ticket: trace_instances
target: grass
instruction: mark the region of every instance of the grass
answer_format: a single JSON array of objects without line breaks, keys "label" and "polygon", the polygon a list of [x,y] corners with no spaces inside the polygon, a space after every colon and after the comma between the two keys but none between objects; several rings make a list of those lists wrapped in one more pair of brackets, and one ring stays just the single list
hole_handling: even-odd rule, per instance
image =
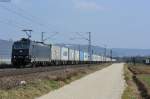
[{"label": "grass", "polygon": [[9,90],[1,90],[0,93],[0,99],[32,99],[41,95],[45,93],[47,93],[51,90],[54,90],[60,87],[61,85],[59,81],[55,81],[45,80],[44,81],[40,81],[32,83],[33,84],[29,84],[22,86],[20,86],[16,88]]},{"label": "grass", "polygon": [[127,63],[124,67],[124,74],[127,85],[126,90],[125,88],[124,92],[122,96],[122,99],[140,99],[138,97],[138,93],[137,88],[134,82],[132,76],[133,78],[133,74],[128,70],[128,66]]},{"label": "grass", "polygon": [[142,75],[138,75],[137,77],[141,83],[142,84],[141,88],[142,86],[142,90],[143,94],[142,92],[143,97],[147,97],[144,99],[150,99],[150,74],[140,74]]},{"label": "grass", "polygon": [[[76,73],[63,78],[64,79],[60,78],[59,78],[55,80],[43,79],[45,80],[37,80],[31,83],[27,83],[26,85],[19,86],[12,89],[7,90],[3,89],[3,91],[1,88],[0,93],[0,99],[33,99],[42,95],[49,93],[49,92],[57,89],[67,84],[71,83],[71,82],[80,78],[95,71],[102,69],[102,67],[98,66],[100,67],[92,67],[88,69],[86,69],[83,71],[79,71]],[[105,64],[103,68],[111,64]]]},{"label": "grass", "polygon": [[83,77],[84,74],[82,73],[79,74],[75,76],[71,76],[73,77],[66,79],[62,81],[58,80],[57,81],[51,80],[40,80],[36,82],[31,83],[23,86],[24,85],[8,90],[0,90],[0,99],[33,99],[47,93],[49,93],[49,92],[59,88],[65,85],[70,83],[75,80],[80,78]]},{"label": "grass", "polygon": [[[125,79],[127,82],[127,84],[128,86],[124,92],[123,96],[122,94],[122,99],[150,99],[150,67],[149,65],[141,64],[131,65],[133,64],[126,64],[125,69],[126,67],[125,72]],[[128,73],[131,72],[127,69],[130,68],[130,70],[134,73]],[[133,80],[133,75],[135,78],[134,82]],[[135,85],[136,82],[136,87]],[[138,86],[138,90],[137,88]],[[142,97],[144,98],[141,98]]]},{"label": "grass", "polygon": [[150,90],[150,75],[141,75],[137,77],[146,83],[146,86],[147,84]]}]

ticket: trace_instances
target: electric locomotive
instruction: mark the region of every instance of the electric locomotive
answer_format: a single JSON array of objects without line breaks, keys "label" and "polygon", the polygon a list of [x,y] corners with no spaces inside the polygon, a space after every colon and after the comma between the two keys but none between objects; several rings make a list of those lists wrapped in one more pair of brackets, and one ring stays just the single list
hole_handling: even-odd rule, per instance
[{"label": "electric locomotive", "polygon": [[24,67],[28,65],[33,65],[34,63],[34,65],[38,64],[42,64],[48,62],[46,63],[50,62],[50,47],[47,45],[41,42],[30,41],[32,40],[29,39],[23,38],[19,41],[14,42],[12,49],[12,56],[11,61],[14,66],[21,67],[23,66]]}]

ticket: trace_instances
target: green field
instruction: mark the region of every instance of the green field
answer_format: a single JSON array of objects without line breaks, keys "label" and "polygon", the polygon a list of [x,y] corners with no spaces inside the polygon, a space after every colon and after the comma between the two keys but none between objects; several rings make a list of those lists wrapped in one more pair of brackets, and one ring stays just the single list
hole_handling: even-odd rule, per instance
[{"label": "green field", "polygon": [[144,75],[139,75],[138,78],[144,82],[150,90],[150,74],[146,74]]}]

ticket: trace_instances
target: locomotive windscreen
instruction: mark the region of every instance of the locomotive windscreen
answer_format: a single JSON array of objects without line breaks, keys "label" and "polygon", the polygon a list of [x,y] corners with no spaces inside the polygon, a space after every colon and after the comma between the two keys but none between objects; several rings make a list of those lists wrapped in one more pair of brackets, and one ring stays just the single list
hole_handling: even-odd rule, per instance
[{"label": "locomotive windscreen", "polygon": [[16,49],[28,49],[29,48],[29,44],[28,43],[24,43],[18,42],[14,44],[13,48]]},{"label": "locomotive windscreen", "polygon": [[29,49],[30,45],[30,40],[24,39],[20,40],[22,41],[16,42],[13,44],[13,49]]}]

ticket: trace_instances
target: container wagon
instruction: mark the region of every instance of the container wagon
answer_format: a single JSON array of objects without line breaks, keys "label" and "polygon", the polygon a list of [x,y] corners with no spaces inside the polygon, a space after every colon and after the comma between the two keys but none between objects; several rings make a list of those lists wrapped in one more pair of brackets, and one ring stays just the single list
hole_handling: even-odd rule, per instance
[{"label": "container wagon", "polygon": [[[92,56],[92,61],[89,61],[89,56],[87,52],[83,51],[76,50],[69,48],[64,47],[56,45],[48,45],[41,42],[31,41],[30,39],[26,39],[24,38],[19,41],[14,42],[12,49],[12,54],[11,61],[14,66],[19,67],[24,67],[28,65],[34,66],[41,65],[39,66],[48,65],[66,65],[81,64],[85,64],[94,63],[94,64],[98,63],[105,62],[104,60],[105,58],[107,62],[110,62],[112,60],[108,57],[106,57],[94,54]],[[116,61],[114,58],[113,61]]]}]

